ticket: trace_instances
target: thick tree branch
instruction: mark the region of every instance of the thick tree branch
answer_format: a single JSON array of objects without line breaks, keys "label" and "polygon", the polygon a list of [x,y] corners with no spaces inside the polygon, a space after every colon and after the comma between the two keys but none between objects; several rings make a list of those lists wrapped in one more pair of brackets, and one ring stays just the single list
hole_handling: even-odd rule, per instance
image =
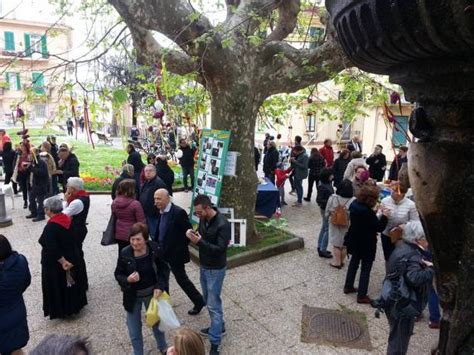
[{"label": "thick tree branch", "polygon": [[138,23],[143,29],[153,30],[162,33],[173,41],[187,53],[192,56],[200,56],[204,50],[203,46],[196,46],[194,40],[212,31],[213,27],[208,19],[203,15],[196,12],[188,1],[182,0],[108,0],[125,20],[128,23]]},{"label": "thick tree branch", "polygon": [[298,15],[300,11],[300,0],[286,0],[281,2],[278,8],[279,16],[275,29],[272,32],[267,38],[267,42],[274,41],[280,41],[284,39],[293,32],[296,27]]},{"label": "thick tree branch", "polygon": [[166,62],[168,70],[176,74],[183,75],[191,73],[196,70],[196,66],[192,59],[185,53],[181,51],[162,47],[153,36],[151,31],[147,30],[133,22],[126,21],[127,25],[132,35],[134,46],[137,52],[137,63],[144,65],[153,65],[161,62],[162,58]]},{"label": "thick tree branch", "polygon": [[[346,56],[337,40],[331,39],[317,48],[310,50],[299,50],[283,42],[275,42],[269,43],[266,47],[265,59],[268,65],[268,70],[267,81],[264,85],[269,88],[269,95],[286,92],[288,93],[297,91],[310,85],[329,80],[332,76],[346,68],[351,66],[351,64]],[[270,63],[268,63],[270,53],[274,53]]]},{"label": "thick tree branch", "polygon": [[[228,31],[240,26],[244,27],[246,35],[253,34],[260,27],[260,20],[256,17],[264,18],[269,17],[274,9],[276,9],[279,0],[235,0],[237,1],[227,0],[228,8],[228,14],[227,19],[224,24],[224,28]],[[235,3],[233,7],[228,4],[232,2]],[[240,33],[236,30],[236,34]]]}]

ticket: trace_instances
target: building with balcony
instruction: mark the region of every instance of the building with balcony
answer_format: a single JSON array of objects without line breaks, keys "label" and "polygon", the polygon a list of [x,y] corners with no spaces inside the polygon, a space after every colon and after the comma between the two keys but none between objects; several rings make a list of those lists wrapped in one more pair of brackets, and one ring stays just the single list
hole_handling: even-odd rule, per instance
[{"label": "building with balcony", "polygon": [[62,25],[14,19],[2,18],[0,24],[0,126],[14,122],[16,114],[16,106],[20,105],[30,122],[41,124],[53,118],[58,112],[61,88],[63,84],[67,68],[61,64],[65,63],[61,58],[68,58],[72,47],[72,28]]}]

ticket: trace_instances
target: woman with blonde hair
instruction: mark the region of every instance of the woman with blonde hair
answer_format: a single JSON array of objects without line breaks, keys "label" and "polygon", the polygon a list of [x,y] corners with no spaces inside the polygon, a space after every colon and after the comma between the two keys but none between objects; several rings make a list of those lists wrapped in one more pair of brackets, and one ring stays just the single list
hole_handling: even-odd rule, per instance
[{"label": "woman with blonde hair", "polygon": [[177,332],[174,338],[174,345],[169,348],[166,355],[205,355],[205,348],[204,343],[200,335],[194,331],[188,328],[180,328]]}]

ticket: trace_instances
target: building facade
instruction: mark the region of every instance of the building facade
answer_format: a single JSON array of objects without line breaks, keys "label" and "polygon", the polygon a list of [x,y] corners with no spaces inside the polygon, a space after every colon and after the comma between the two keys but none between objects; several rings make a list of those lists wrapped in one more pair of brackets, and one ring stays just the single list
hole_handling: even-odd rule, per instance
[{"label": "building facade", "polygon": [[3,18],[0,22],[0,74],[0,125],[7,125],[16,119],[16,108],[18,104],[30,122],[41,124],[51,119],[57,114],[61,97],[61,88],[64,83],[65,73],[67,69],[63,64],[63,58],[68,59],[72,44],[71,28],[62,25]]}]

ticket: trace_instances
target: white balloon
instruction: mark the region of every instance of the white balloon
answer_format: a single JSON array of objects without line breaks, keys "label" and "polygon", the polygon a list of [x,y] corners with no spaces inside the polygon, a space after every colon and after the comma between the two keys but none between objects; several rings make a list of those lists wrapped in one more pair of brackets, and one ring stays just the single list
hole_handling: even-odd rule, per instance
[{"label": "white balloon", "polygon": [[154,104],[154,108],[158,111],[161,111],[163,108],[163,104],[160,100],[156,100]]},{"label": "white balloon", "polygon": [[182,158],[183,154],[183,151],[180,149],[178,149],[175,155],[177,159],[178,159]]}]

